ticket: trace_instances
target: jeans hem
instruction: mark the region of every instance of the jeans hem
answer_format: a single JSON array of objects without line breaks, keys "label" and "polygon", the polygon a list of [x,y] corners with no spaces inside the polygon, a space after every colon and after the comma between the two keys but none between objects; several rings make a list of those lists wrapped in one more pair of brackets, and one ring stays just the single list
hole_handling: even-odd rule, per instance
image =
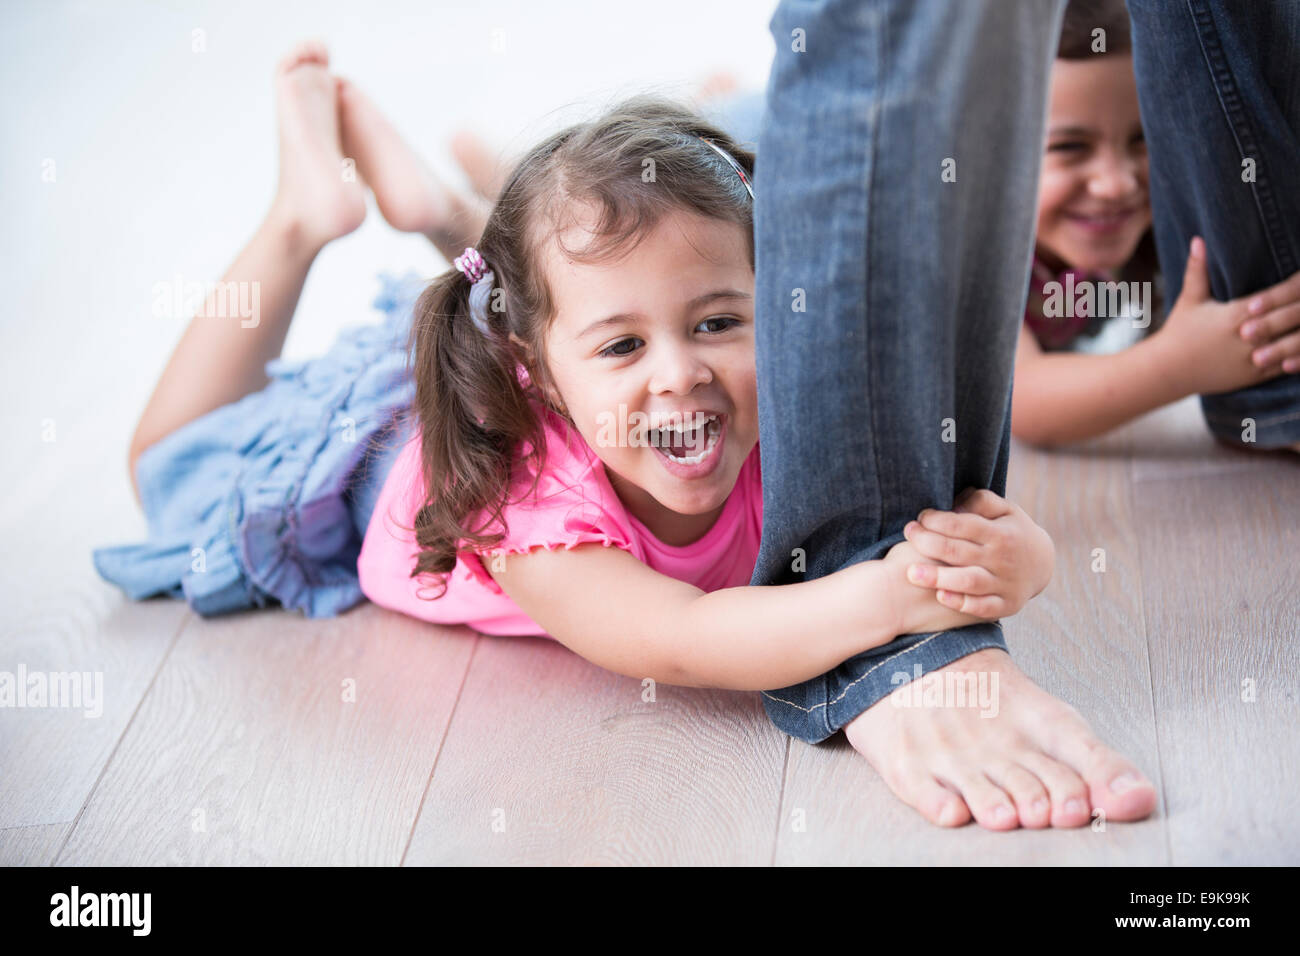
[{"label": "jeans hem", "polygon": [[[949,631],[903,636],[915,642],[880,660],[873,659],[879,648],[851,659],[827,675],[783,690],[762,691],[762,700],[769,719],[782,732],[811,744],[823,742],[895,689],[979,650],[992,648],[1008,651],[999,620]],[[845,681],[837,692],[832,690]]]},{"label": "jeans hem", "polygon": [[[1244,447],[1248,445],[1261,450],[1268,450],[1286,447],[1300,440],[1300,410],[1282,412],[1274,415],[1258,415],[1245,408],[1230,412],[1213,409],[1214,397],[1202,396],[1201,402],[1202,414],[1208,430],[1216,437],[1229,444]],[[1252,419],[1255,427],[1254,440],[1248,443],[1242,439],[1243,419]]]}]

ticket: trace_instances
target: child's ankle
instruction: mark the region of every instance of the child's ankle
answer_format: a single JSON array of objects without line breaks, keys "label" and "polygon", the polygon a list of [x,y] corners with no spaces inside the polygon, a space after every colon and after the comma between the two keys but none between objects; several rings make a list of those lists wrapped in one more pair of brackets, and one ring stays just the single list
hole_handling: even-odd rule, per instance
[{"label": "child's ankle", "polygon": [[260,228],[286,249],[288,253],[296,257],[314,258],[328,242],[328,238],[313,234],[306,217],[281,196],[277,195],[273,201]]}]

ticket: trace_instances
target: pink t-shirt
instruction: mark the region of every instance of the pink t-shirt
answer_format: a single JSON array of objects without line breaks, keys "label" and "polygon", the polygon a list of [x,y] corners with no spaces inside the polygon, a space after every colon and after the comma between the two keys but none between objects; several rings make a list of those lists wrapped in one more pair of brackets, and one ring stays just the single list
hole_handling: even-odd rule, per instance
[{"label": "pink t-shirt", "polygon": [[[621,548],[656,571],[691,584],[706,592],[749,584],[758,555],[762,522],[761,470],[758,444],[746,459],[718,520],[702,538],[681,548],[662,543],[624,507],[609,481],[603,464],[583,438],[566,420],[545,407],[535,405],[543,418],[548,456],[535,495],[516,502],[532,483],[531,475],[511,490],[510,501],[503,510],[507,536],[487,554],[523,554],[538,546],[551,550],[592,543]],[[489,635],[548,635],[503,592],[476,554],[462,549],[441,598],[429,599],[438,590],[435,576],[410,577],[418,550],[413,534],[397,525],[411,526],[424,489],[419,460],[420,438],[417,431],[398,454],[374,507],[357,564],[361,591],[374,603],[438,624],[466,625]]]}]

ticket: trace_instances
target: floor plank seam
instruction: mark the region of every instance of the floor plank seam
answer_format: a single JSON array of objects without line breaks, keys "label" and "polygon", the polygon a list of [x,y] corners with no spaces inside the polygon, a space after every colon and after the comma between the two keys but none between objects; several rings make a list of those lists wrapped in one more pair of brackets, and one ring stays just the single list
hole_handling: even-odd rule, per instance
[{"label": "floor plank seam", "polygon": [[397,865],[403,867],[412,842],[440,759],[448,738],[470,672],[479,646],[485,636],[475,631],[475,638],[469,659],[463,672],[461,681],[457,689],[454,701],[432,762],[425,786],[421,794],[405,845]]},{"label": "floor plank seam", "polygon": [[785,735],[785,744],[781,780],[777,804],[777,815],[775,823],[775,830],[769,866],[775,867],[784,813],[784,797],[785,795],[792,737]]},{"label": "floor plank seam", "polygon": [[59,821],[51,821],[35,823],[19,824],[11,826],[0,827],[0,833],[12,831],[59,825],[65,825],[74,821],[72,820],[63,820]]},{"label": "floor plank seam", "polygon": [[59,847],[48,865],[55,866],[76,832],[81,819],[99,787],[144,703],[148,698],[157,680],[186,627],[195,617],[193,610],[186,610],[169,644],[148,684],[137,701],[129,719],[119,735],[101,769]]},{"label": "floor plank seam", "polygon": [[[1172,840],[1167,801],[1168,787],[1164,772],[1160,726],[1154,691],[1154,670],[1151,655],[1151,628],[1147,611],[1143,570],[1145,558],[1141,533],[1135,535],[1138,560],[1137,572],[1138,582],[1136,593],[1141,609],[1142,635],[1148,669],[1146,677],[1151,718],[1155,741],[1160,816],[1166,850],[1166,865],[1173,865]],[[1136,482],[1134,478],[1136,463],[1131,451],[1127,471],[1129,480],[1127,489],[1130,517],[1135,519],[1137,515]]]}]

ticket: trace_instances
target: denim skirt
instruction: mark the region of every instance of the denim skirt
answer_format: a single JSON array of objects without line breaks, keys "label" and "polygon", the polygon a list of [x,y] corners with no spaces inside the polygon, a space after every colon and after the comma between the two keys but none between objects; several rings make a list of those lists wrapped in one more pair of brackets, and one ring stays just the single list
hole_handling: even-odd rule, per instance
[{"label": "denim skirt", "polygon": [[406,348],[414,303],[429,281],[410,271],[400,278],[380,273],[381,289],[373,304],[383,318],[378,323],[346,327],[325,355],[303,362],[269,361],[268,386],[184,425],[145,450],[137,460],[136,475],[148,528],[147,541],[95,549],[92,558],[98,574],[134,600],[162,595],[185,599],[202,617],[279,604],[313,618],[334,616],[362,602],[356,564],[371,511],[398,451],[410,432],[409,412],[414,393]]}]

